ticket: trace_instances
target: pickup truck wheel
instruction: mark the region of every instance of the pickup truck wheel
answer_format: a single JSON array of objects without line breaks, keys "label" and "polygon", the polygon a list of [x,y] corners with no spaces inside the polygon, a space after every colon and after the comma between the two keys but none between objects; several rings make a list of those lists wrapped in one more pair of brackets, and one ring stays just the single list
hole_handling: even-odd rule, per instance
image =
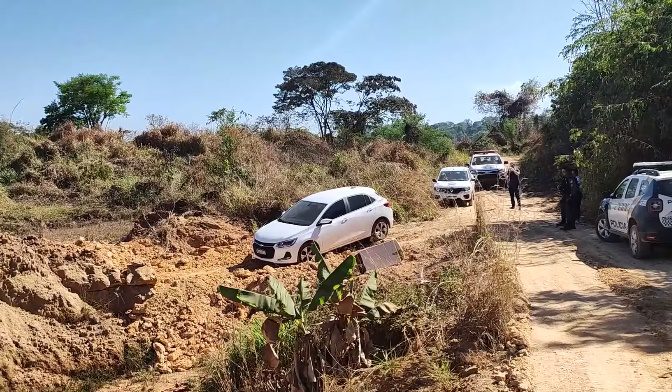
[{"label": "pickup truck wheel", "polygon": [[651,256],[652,250],[652,243],[643,242],[637,225],[633,224],[629,230],[629,239],[631,252],[633,256],[637,259],[643,259]]},{"label": "pickup truck wheel", "polygon": [[620,239],[618,237],[609,231],[607,218],[605,214],[599,214],[596,225],[596,233],[598,237],[603,241],[608,242],[616,242]]}]

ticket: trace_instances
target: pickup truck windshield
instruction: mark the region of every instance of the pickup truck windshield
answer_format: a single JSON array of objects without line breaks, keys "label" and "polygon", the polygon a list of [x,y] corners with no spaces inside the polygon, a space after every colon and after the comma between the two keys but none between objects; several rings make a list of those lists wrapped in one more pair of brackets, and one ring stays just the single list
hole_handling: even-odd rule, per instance
[{"label": "pickup truck windshield", "polygon": [[442,171],[439,176],[438,181],[468,181],[469,179],[467,172],[467,171],[462,170],[460,171]]},{"label": "pickup truck windshield", "polygon": [[472,161],[472,165],[478,165],[497,164],[502,164],[502,159],[498,156],[480,156],[478,157],[474,157]]}]

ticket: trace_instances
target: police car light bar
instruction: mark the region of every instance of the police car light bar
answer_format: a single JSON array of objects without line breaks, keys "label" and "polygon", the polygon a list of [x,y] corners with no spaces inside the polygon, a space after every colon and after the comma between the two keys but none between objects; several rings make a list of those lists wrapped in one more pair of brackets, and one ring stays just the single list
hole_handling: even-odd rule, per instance
[{"label": "police car light bar", "polygon": [[633,164],[633,174],[645,174],[657,176],[659,175],[659,171],[668,171],[672,170],[672,161],[665,161],[663,162],[637,162]]},{"label": "police car light bar", "polygon": [[480,154],[493,153],[497,153],[497,151],[495,150],[486,150],[482,151],[474,151],[473,154]]},{"label": "police car light bar", "polygon": [[672,166],[672,161],[663,161],[661,162],[637,162],[633,164],[633,169],[636,168],[652,168],[658,166]]}]

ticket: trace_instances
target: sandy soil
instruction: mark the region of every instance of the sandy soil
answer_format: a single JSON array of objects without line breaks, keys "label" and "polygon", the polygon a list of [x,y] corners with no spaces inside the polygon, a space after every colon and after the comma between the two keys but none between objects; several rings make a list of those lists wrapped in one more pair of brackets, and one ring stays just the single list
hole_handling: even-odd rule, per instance
[{"label": "sandy soil", "polygon": [[556,216],[552,210],[553,202],[542,198],[526,198],[522,212],[507,210],[504,195],[488,195],[492,220],[520,226],[520,236],[511,243],[517,250],[517,260],[521,283],[531,305],[529,373],[536,391],[672,391],[672,346],[664,339],[672,314],[670,303],[672,261],[663,258],[647,261],[637,261],[630,256],[626,245],[600,243],[589,225],[582,225],[578,231],[566,233],[555,228]]}]

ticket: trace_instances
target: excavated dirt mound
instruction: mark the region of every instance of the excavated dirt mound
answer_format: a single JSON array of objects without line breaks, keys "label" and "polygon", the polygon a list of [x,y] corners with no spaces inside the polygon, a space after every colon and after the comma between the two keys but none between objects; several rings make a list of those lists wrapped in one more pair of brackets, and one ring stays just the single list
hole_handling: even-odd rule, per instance
[{"label": "excavated dirt mound", "polygon": [[67,375],[98,368],[116,368],[121,364],[126,338],[119,319],[111,313],[122,313],[151,296],[155,276],[151,267],[137,263],[120,268],[107,262],[102,255],[83,246],[56,244],[30,236],[23,240],[0,233],[0,376],[0,390],[37,390],[60,385]]},{"label": "excavated dirt mound", "polygon": [[[213,351],[220,349],[250,315],[248,309],[225,300],[216,291],[220,284],[258,290],[271,274],[293,289],[301,277],[314,282],[315,265],[307,263],[276,268],[249,259],[252,237],[249,231],[223,218],[158,214],[139,221],[123,242],[114,244],[80,239],[72,243],[59,243],[31,237],[23,239],[0,234],[0,390],[39,390],[60,385],[71,377],[86,371],[123,368],[125,344],[129,342],[151,342],[149,352],[154,359],[153,368],[163,373],[188,370]],[[345,254],[333,254],[327,260],[333,267],[344,258]]]}]

